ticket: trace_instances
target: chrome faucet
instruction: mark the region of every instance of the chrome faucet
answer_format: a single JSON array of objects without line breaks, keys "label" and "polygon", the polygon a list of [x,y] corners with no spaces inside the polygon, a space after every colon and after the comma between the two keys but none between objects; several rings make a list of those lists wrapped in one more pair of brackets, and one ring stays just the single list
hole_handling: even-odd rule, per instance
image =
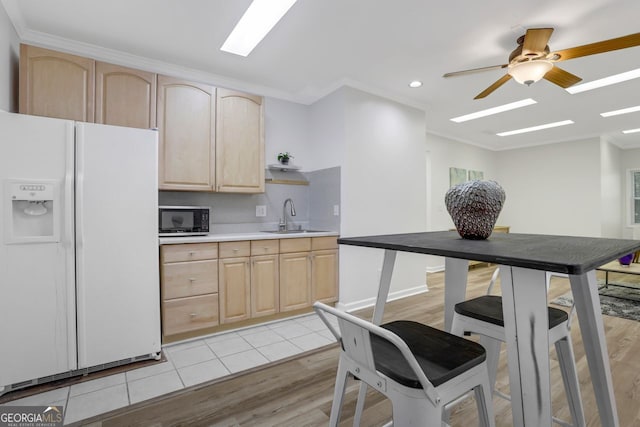
[{"label": "chrome faucet", "polygon": [[296,216],[296,213],[294,204],[292,199],[291,198],[287,198],[284,202],[283,207],[283,216],[279,224],[279,231],[287,231],[287,218],[286,207],[288,201],[290,204],[290,212],[291,216]]}]

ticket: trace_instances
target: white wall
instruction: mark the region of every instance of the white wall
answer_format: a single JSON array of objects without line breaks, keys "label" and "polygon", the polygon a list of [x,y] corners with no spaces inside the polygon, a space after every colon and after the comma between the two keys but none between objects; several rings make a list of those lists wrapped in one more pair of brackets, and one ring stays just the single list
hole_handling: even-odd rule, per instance
[{"label": "white wall", "polygon": [[630,185],[628,174],[629,170],[636,169],[640,169],[640,149],[631,149],[622,151],[621,165],[620,169],[622,182],[622,193],[621,197],[622,201],[622,215],[621,219],[622,223],[622,233],[624,238],[637,238],[640,234],[640,226],[631,226],[632,219],[630,217],[630,199],[632,192]]},{"label": "white wall", "polygon": [[309,139],[311,154],[309,161],[310,170],[316,170],[325,169],[337,166],[342,166],[345,162],[346,121],[345,102],[345,96],[344,91],[338,90],[319,100],[310,106],[310,132]]},{"label": "white wall", "polygon": [[602,232],[601,211],[601,169],[600,142],[599,138],[586,140],[577,141],[496,152],[499,166],[497,176],[506,193],[506,200],[501,217],[502,224],[511,226],[511,232],[527,233],[600,237]]},{"label": "white wall", "polygon": [[0,110],[15,112],[18,110],[17,99],[17,93],[19,61],[19,40],[14,28],[9,19],[3,7],[0,4]]},{"label": "white wall", "polygon": [[266,165],[278,163],[277,157],[278,153],[287,151],[295,156],[291,163],[302,166],[304,171],[313,170],[309,167],[311,162],[310,135],[309,129],[310,123],[309,107],[304,105],[268,97],[265,100],[265,161]]},{"label": "white wall", "polygon": [[[453,167],[484,172],[484,180],[495,180],[499,182],[496,175],[497,161],[495,153],[491,151],[433,134],[426,133],[426,141],[430,159],[430,167],[427,173],[428,211],[428,226],[430,231],[440,231],[454,228],[453,222],[445,206],[444,198],[447,191],[450,187],[449,174],[449,168]],[[428,271],[437,271],[444,269],[444,257],[428,256]],[[503,224],[501,215],[497,220],[497,224]]]},{"label": "white wall", "polygon": [[600,174],[601,182],[600,214],[601,216],[601,237],[614,238],[621,238],[623,230],[623,191],[625,183],[624,178],[625,174],[621,169],[622,150],[609,142],[603,139],[600,144],[601,166]]},{"label": "white wall", "polygon": [[[342,160],[341,185],[341,235],[345,237],[363,235],[426,231],[426,168],[425,119],[423,111],[406,106],[344,86],[331,97],[343,97],[345,117],[344,156]],[[341,246],[340,253],[340,304],[348,309],[370,304],[374,301],[377,291],[379,272],[382,265],[383,250]],[[392,298],[425,290],[426,256],[400,253],[397,259],[391,287]],[[331,122],[322,126],[332,126]]]}]

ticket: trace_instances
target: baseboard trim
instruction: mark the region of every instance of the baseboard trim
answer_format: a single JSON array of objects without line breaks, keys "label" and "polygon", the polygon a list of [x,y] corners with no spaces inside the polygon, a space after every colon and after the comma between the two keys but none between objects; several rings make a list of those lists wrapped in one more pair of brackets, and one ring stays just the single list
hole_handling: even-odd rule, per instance
[{"label": "baseboard trim", "polygon": [[[347,303],[340,302],[336,303],[336,308],[349,312],[362,309],[371,307],[375,305],[376,298],[368,298],[363,300]],[[386,301],[392,301],[403,298],[423,293],[428,292],[428,288],[424,285],[420,285],[415,287],[395,292],[390,293]]]}]

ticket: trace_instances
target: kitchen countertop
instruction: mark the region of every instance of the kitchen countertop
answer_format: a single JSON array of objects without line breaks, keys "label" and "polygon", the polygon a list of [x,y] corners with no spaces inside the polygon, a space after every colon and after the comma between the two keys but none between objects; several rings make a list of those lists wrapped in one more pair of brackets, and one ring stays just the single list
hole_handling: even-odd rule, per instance
[{"label": "kitchen countertop", "polygon": [[285,239],[290,238],[313,237],[339,236],[339,232],[333,231],[308,231],[281,233],[264,232],[259,231],[255,232],[239,233],[215,234],[211,233],[207,235],[201,236],[159,237],[159,245],[173,244],[194,243],[217,242],[253,240]]}]

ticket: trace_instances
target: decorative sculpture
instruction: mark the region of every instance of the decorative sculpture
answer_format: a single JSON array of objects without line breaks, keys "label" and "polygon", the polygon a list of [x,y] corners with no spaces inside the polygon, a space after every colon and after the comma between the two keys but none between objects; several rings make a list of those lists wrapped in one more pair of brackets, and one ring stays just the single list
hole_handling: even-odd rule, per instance
[{"label": "decorative sculpture", "polygon": [[452,187],[445,194],[445,204],[459,234],[462,238],[476,240],[486,239],[491,235],[494,226],[503,206],[506,196],[503,188],[496,181],[482,181],[478,180],[466,182]]}]

